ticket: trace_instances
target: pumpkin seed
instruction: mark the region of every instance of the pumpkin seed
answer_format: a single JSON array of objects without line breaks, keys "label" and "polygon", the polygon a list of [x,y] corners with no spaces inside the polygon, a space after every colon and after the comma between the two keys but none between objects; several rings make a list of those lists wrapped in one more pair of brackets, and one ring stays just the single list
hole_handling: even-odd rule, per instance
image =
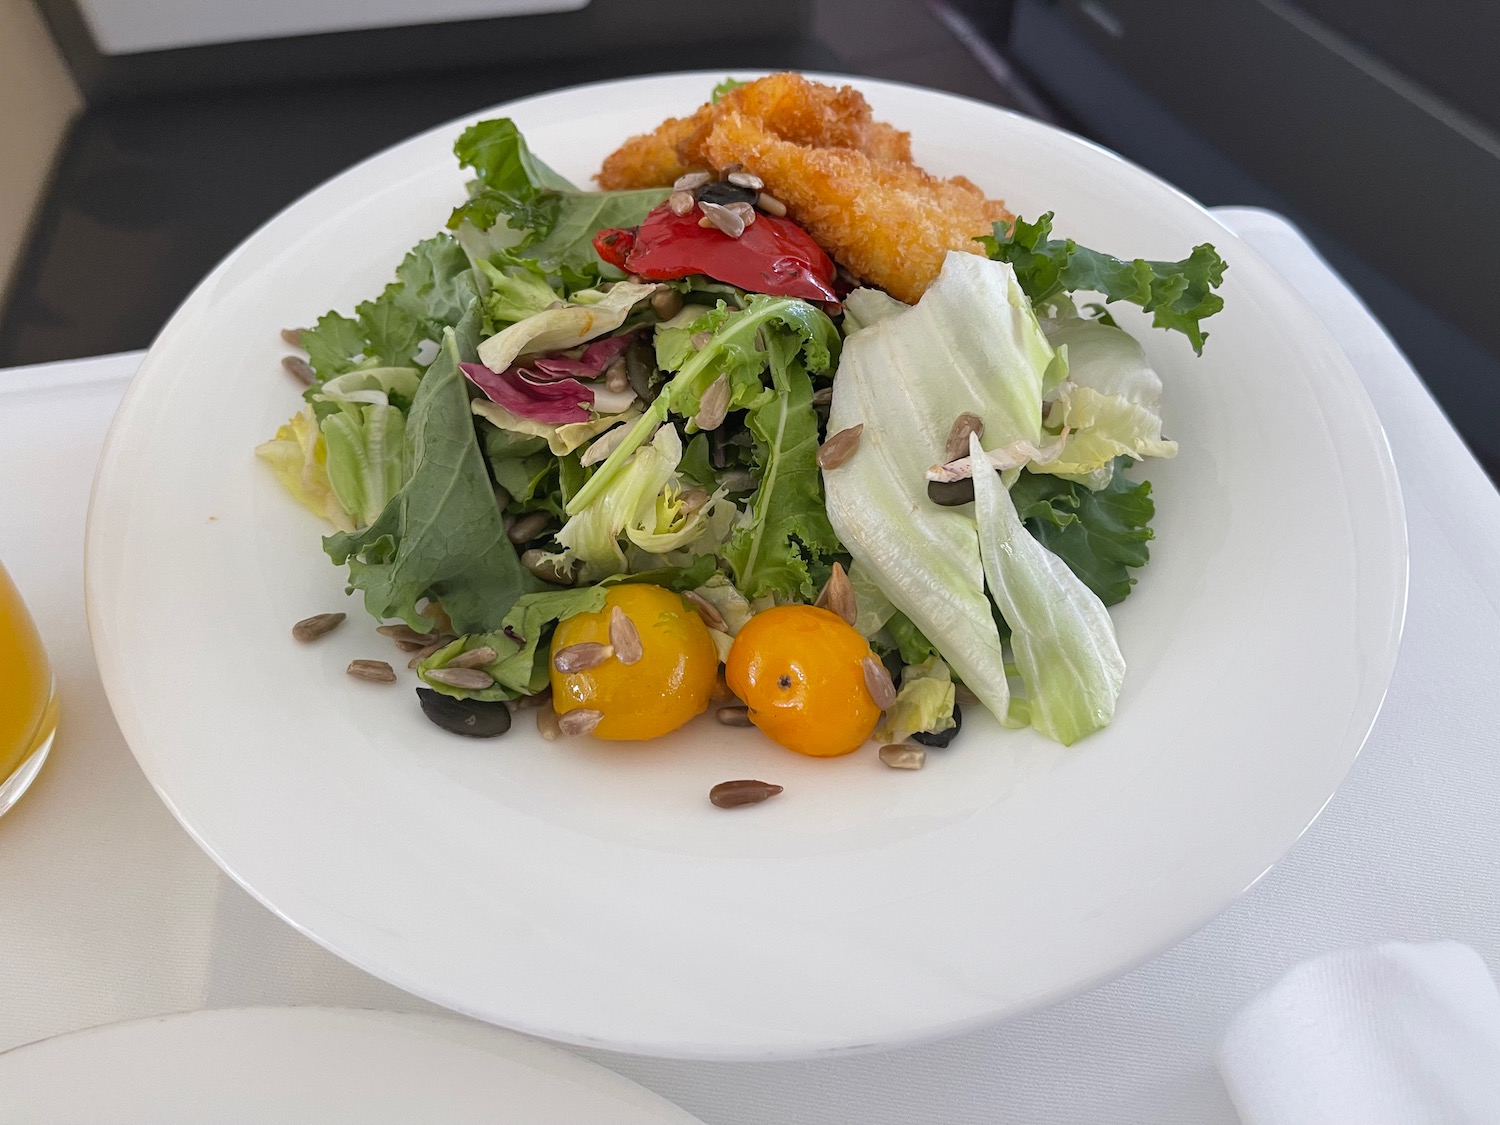
[{"label": "pumpkin seed", "polygon": [[344,612],[317,614],[297,622],[292,628],[292,634],[297,641],[305,643],[313,641],[327,634],[340,625],[347,618]]},{"label": "pumpkin seed", "polygon": [[776,784],[752,779],[738,779],[717,784],[710,790],[709,799],[716,807],[729,808],[758,804],[782,792],[784,787]]},{"label": "pumpkin seed", "polygon": [[511,712],[505,702],[455,698],[430,689],[418,687],[417,691],[421,708],[425,716],[437,726],[457,735],[480,738],[496,737],[507,732],[511,725]]}]

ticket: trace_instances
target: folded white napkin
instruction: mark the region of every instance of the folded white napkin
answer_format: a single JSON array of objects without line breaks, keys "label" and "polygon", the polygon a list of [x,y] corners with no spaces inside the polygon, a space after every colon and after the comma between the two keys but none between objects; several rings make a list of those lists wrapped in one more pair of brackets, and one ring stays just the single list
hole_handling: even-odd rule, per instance
[{"label": "folded white napkin", "polygon": [[1482,959],[1467,945],[1444,941],[1425,944],[1394,943],[1332,953],[1304,962],[1247,1004],[1232,1020],[1218,1054],[1221,1073],[1244,1125],[1500,1125],[1500,995]]}]

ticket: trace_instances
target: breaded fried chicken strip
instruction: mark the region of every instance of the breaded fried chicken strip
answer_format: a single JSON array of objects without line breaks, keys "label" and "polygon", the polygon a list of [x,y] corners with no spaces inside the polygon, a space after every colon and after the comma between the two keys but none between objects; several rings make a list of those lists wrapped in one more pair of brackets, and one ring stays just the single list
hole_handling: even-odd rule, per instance
[{"label": "breaded fried chicken strip", "polygon": [[607,158],[597,178],[602,189],[613,190],[666,186],[688,170],[717,168],[702,146],[717,121],[734,112],[758,122],[773,135],[803,146],[853,148],[880,162],[906,162],[910,160],[909,134],[872,120],[870,108],[860,93],[850,87],[834,87],[809,81],[794,73],[777,73],[736,88],[723,95],[718,103],[705,104],[688,118],[670,118],[651,133],[633,137]]},{"label": "breaded fried chicken strip", "polygon": [[963,177],[941,180],[908,163],[882,162],[851,148],[813,148],[782,139],[756,121],[736,112],[721,113],[702,146],[713,168],[737,162],[765,181],[765,190],[787,204],[789,215],[798,222],[837,260],[862,279],[909,303],[916,301],[938,274],[947,250],[982,252],[973,239],[990,233],[994,222],[1014,218],[1001,201],[987,199],[981,189]]}]

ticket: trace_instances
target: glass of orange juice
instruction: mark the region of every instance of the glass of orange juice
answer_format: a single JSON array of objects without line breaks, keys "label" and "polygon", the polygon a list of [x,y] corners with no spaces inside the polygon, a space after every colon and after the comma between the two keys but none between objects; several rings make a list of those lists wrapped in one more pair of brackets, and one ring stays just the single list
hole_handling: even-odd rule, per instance
[{"label": "glass of orange juice", "polygon": [[38,632],[10,577],[0,564],[0,816],[10,809],[26,790],[40,770],[50,748],[58,717],[52,672]]}]

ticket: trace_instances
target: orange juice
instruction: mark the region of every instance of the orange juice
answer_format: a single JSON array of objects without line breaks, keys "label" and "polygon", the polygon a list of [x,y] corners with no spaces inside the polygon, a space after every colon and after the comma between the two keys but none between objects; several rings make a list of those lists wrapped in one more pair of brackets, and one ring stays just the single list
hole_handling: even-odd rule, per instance
[{"label": "orange juice", "polygon": [[50,741],[56,720],[52,675],[39,635],[17,591],[4,569],[0,565],[0,814],[19,794],[19,788],[6,785],[23,763]]}]

